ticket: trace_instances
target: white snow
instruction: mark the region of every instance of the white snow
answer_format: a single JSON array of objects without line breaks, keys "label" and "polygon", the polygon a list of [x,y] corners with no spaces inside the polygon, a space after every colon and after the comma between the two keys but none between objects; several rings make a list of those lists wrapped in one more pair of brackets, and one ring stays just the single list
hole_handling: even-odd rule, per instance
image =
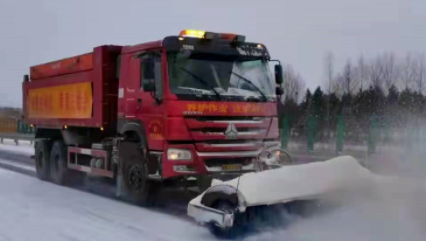
[{"label": "white snow", "polygon": [[19,145],[16,145],[14,141],[9,139],[4,139],[3,144],[0,144],[0,151],[4,151],[11,152],[15,153],[29,156],[34,155],[34,146],[29,143],[31,142],[27,141],[19,141]]},{"label": "white snow", "polygon": [[200,227],[185,219],[135,206],[122,202],[41,181],[37,179],[20,174],[0,169],[0,240],[53,240],[57,241],[64,240],[150,240],[162,241],[175,240],[203,240],[214,239],[205,228]]},{"label": "white snow", "polygon": [[281,229],[269,230],[265,230],[257,235],[249,237],[246,240],[278,240],[277,237],[281,240],[298,241],[314,241],[318,240],[337,241],[376,241],[380,240],[393,241],[407,240],[414,241],[421,241],[425,240],[426,234],[426,205],[424,201],[426,198],[426,185],[418,180],[406,180],[395,177],[389,178],[379,178],[374,186],[369,190],[364,190],[345,197],[336,198],[332,201],[340,204],[336,208],[318,215],[307,218],[294,217],[291,224]]},{"label": "white snow", "polygon": [[[225,182],[225,184],[238,188],[239,192],[244,196],[247,206],[263,205],[302,199],[308,199],[321,196],[333,192],[341,190],[346,190],[364,183],[371,182],[374,176],[368,170],[364,168],[352,157],[347,156],[332,159],[325,162],[312,163],[303,165],[285,166],[278,169],[271,170],[255,173],[249,173],[235,179]],[[199,205],[200,198],[198,197],[189,203]]]},{"label": "white snow", "polygon": [[[131,205],[92,194],[52,184],[24,175],[0,169],[0,240],[20,241],[25,240],[120,240],[161,241],[182,240],[186,241],[199,240],[216,240],[204,227],[200,227],[184,218],[165,213]],[[334,241],[375,241],[379,240],[396,241],[401,240],[422,241],[426,235],[426,202],[426,186],[423,180],[412,180],[393,177],[378,177],[371,189],[362,190],[346,197],[336,197],[330,201],[338,204],[338,208],[307,218],[295,217],[287,224],[279,228],[262,228],[261,232],[251,234],[241,240],[268,240],[313,241],[321,240]],[[14,162],[10,160],[0,160],[9,164]],[[21,166],[17,162],[14,166]],[[308,180],[314,177],[305,177]]]}]

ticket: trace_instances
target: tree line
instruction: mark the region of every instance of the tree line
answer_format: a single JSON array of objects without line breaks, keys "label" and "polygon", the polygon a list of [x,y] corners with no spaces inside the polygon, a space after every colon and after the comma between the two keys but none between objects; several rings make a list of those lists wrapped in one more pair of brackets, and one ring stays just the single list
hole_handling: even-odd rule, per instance
[{"label": "tree line", "polygon": [[[306,89],[304,79],[290,66],[286,66],[283,86],[284,94],[278,107],[279,114],[284,117],[288,127],[299,135],[305,136],[310,129],[314,128],[317,139],[323,139],[332,136],[339,122],[343,120],[347,135],[361,140],[370,133],[372,127],[381,129],[389,136],[407,130],[415,130],[421,127],[426,118],[426,98],[425,94],[426,88],[426,61],[424,53],[409,53],[402,57],[397,56],[391,52],[386,52],[369,59],[360,56],[354,64],[349,58],[342,68],[336,71],[334,67],[333,53],[327,53],[324,63],[325,81],[324,85],[313,90]],[[310,121],[316,124],[310,126]]]}]

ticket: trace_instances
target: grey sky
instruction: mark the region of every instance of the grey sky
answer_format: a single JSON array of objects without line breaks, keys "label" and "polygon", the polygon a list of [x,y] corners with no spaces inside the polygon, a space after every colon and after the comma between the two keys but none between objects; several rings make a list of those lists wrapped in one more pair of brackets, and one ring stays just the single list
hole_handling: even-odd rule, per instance
[{"label": "grey sky", "polygon": [[426,1],[422,0],[266,0],[259,1],[243,0],[210,1],[196,0],[139,0],[135,1],[123,0],[118,1],[104,0],[0,0],[0,106],[22,106],[21,87],[22,75],[29,73],[29,66],[88,52],[95,46],[106,44],[136,44],[151,40],[158,40],[168,35],[175,35],[185,28],[200,29],[219,32],[233,32],[245,35],[249,41],[262,42],[268,47],[272,57],[293,65],[302,75],[310,88],[322,83],[324,78],[323,63],[325,53],[329,50],[333,51],[336,62],[344,62],[347,57],[355,58],[361,54],[368,58],[384,51],[393,51],[401,55],[408,51],[426,51]]}]

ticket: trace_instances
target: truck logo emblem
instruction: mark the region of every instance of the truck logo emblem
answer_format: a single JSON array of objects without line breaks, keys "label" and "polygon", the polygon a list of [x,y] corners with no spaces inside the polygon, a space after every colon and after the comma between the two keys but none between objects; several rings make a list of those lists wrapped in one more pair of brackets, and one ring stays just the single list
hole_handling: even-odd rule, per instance
[{"label": "truck logo emblem", "polygon": [[237,129],[233,123],[230,123],[224,133],[226,137],[226,138],[230,139],[234,139],[237,138],[238,134],[238,130]]}]

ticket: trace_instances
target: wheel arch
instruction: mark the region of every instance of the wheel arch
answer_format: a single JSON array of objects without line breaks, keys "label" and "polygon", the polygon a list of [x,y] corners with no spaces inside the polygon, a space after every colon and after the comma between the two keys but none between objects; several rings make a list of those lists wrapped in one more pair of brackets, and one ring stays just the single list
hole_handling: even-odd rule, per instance
[{"label": "wheel arch", "polygon": [[60,129],[46,128],[37,128],[34,135],[35,139],[47,139],[51,140],[58,139],[63,139],[63,137]]},{"label": "wheel arch", "polygon": [[119,130],[119,133],[125,138],[132,138],[136,137],[143,146],[143,147],[147,149],[148,148],[148,144],[145,127],[141,121],[135,121],[133,122],[128,122],[123,124]]}]

